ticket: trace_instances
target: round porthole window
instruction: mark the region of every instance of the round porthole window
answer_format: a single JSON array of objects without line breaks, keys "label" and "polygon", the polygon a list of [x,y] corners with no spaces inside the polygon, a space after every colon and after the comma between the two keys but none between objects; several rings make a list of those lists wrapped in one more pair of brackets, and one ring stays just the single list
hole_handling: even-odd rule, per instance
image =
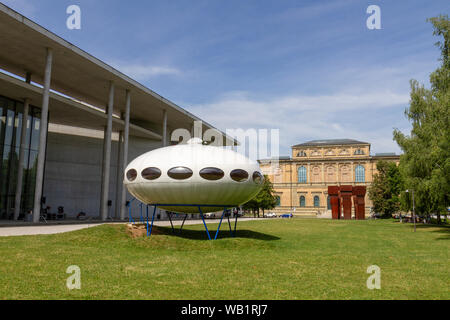
[{"label": "round porthole window", "polygon": [[144,179],[149,180],[153,180],[158,179],[161,175],[161,170],[157,168],[153,167],[151,167],[144,169],[141,173],[141,175]]},{"label": "round porthole window", "polygon": [[199,173],[202,178],[213,181],[215,180],[219,180],[224,177],[224,173],[221,169],[212,167],[208,167],[201,170],[200,173]]},{"label": "round porthole window", "polygon": [[129,170],[128,170],[126,175],[127,179],[131,182],[135,180],[137,176],[137,171],[135,169],[131,169]]},{"label": "round porthole window", "polygon": [[174,167],[169,170],[167,174],[170,177],[177,180],[182,180],[190,178],[193,174],[192,170],[186,167]]},{"label": "round porthole window", "polygon": [[262,174],[260,172],[256,171],[253,174],[253,181],[257,184],[262,184],[264,180],[264,178]]},{"label": "round porthole window", "polygon": [[239,182],[243,182],[247,180],[249,176],[248,172],[244,170],[240,169],[234,169],[230,174],[230,176],[234,181]]}]

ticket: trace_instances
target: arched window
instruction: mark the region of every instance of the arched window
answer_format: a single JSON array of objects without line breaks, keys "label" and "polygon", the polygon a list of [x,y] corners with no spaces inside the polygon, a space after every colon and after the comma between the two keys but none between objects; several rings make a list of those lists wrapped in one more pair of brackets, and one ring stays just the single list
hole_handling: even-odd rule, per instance
[{"label": "arched window", "polygon": [[319,207],[320,205],[320,200],[319,196],[314,196],[314,207]]},{"label": "arched window", "polygon": [[306,157],[307,155],[305,151],[301,151],[297,153],[297,157]]},{"label": "arched window", "polygon": [[280,206],[281,205],[281,201],[280,196],[277,196],[275,197],[276,201],[276,206]]},{"label": "arched window", "polygon": [[301,183],[307,183],[307,171],[305,167],[303,166],[298,168],[298,182]]},{"label": "arched window", "polygon": [[305,196],[300,196],[300,202],[299,200],[300,204],[300,207],[305,207],[306,205],[306,203]]},{"label": "arched window", "polygon": [[365,182],[365,169],[362,165],[358,165],[355,169],[355,182]]},{"label": "arched window", "polygon": [[357,149],[354,153],[354,155],[364,155],[365,154],[363,150],[359,149]]}]

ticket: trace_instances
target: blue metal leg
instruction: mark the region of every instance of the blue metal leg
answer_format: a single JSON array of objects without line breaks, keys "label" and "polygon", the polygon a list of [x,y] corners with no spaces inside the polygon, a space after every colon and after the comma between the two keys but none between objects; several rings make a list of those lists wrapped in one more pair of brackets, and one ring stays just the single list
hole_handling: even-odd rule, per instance
[{"label": "blue metal leg", "polygon": [[[149,236],[150,238],[151,235],[154,222],[155,214],[156,214],[156,210],[157,206],[155,206],[154,208],[151,224],[149,232],[148,229],[148,225],[147,227],[147,236]],[[146,223],[148,224],[148,222]]]},{"label": "blue metal leg", "polygon": [[221,225],[224,215],[227,209],[225,207],[223,213],[224,214],[222,214],[220,222],[217,230],[215,236],[214,240],[216,240],[218,236],[218,235]]},{"label": "blue metal leg", "polygon": [[146,208],[146,218],[147,223],[146,225],[147,229],[147,233],[148,235],[149,227],[149,217],[148,212],[149,214],[148,205],[147,203]]},{"label": "blue metal leg", "polygon": [[211,237],[205,222],[203,214],[200,206],[198,206],[199,211],[201,216],[206,230],[209,240],[211,240]]}]

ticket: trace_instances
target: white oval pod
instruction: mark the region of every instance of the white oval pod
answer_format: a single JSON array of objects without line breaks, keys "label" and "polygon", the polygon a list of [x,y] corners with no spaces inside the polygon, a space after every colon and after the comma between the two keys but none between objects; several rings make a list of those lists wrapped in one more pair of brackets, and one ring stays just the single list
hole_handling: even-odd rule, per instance
[{"label": "white oval pod", "polygon": [[[203,145],[201,139],[193,138],[186,144],[166,147],[151,151],[140,156],[131,162],[126,168],[124,183],[130,193],[137,199],[146,204],[152,205],[157,204],[164,209],[177,212],[194,213],[199,212],[197,205],[202,205],[202,212],[209,212],[220,211],[222,207],[213,207],[220,206],[235,207],[245,203],[253,198],[261,189],[263,182],[261,170],[258,163],[234,151],[220,147]],[[170,206],[175,204],[188,206]]]}]

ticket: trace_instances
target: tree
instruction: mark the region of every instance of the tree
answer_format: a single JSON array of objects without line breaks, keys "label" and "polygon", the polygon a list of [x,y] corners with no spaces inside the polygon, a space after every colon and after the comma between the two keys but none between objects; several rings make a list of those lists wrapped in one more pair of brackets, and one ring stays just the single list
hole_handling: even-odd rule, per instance
[{"label": "tree", "polygon": [[255,198],[254,198],[246,203],[242,205],[242,208],[247,211],[247,210],[251,210],[255,217],[255,213],[258,209],[258,205],[256,199],[256,195]]},{"label": "tree", "polygon": [[401,209],[400,195],[403,190],[403,183],[400,171],[395,162],[387,161],[379,161],[377,164],[378,173],[374,175],[372,183],[368,190],[369,196],[373,203],[375,212],[381,213],[383,218],[388,218]]},{"label": "tree", "polygon": [[[405,115],[412,124],[412,130],[409,136],[405,135],[398,130],[394,130],[394,139],[404,152],[400,159],[400,170],[405,182],[405,188],[414,190],[415,194],[416,212],[420,214],[436,213],[440,223],[440,214],[445,213],[449,204],[450,176],[450,64],[449,56],[450,50],[450,22],[447,15],[427,19],[433,24],[434,30],[433,34],[444,39],[435,44],[441,49],[441,66],[430,75],[430,89],[426,88],[415,80],[411,80],[411,95],[410,105],[405,111]],[[406,202],[407,208],[411,209],[411,201],[407,197]]]},{"label": "tree", "polygon": [[264,175],[264,182],[262,188],[258,194],[254,198],[243,205],[243,209],[249,210],[249,209],[253,211],[253,213],[257,212],[259,218],[259,210],[262,209],[263,211],[263,218],[265,209],[269,210],[275,208],[276,204],[276,198],[274,194],[273,184],[269,180],[268,176]]}]

